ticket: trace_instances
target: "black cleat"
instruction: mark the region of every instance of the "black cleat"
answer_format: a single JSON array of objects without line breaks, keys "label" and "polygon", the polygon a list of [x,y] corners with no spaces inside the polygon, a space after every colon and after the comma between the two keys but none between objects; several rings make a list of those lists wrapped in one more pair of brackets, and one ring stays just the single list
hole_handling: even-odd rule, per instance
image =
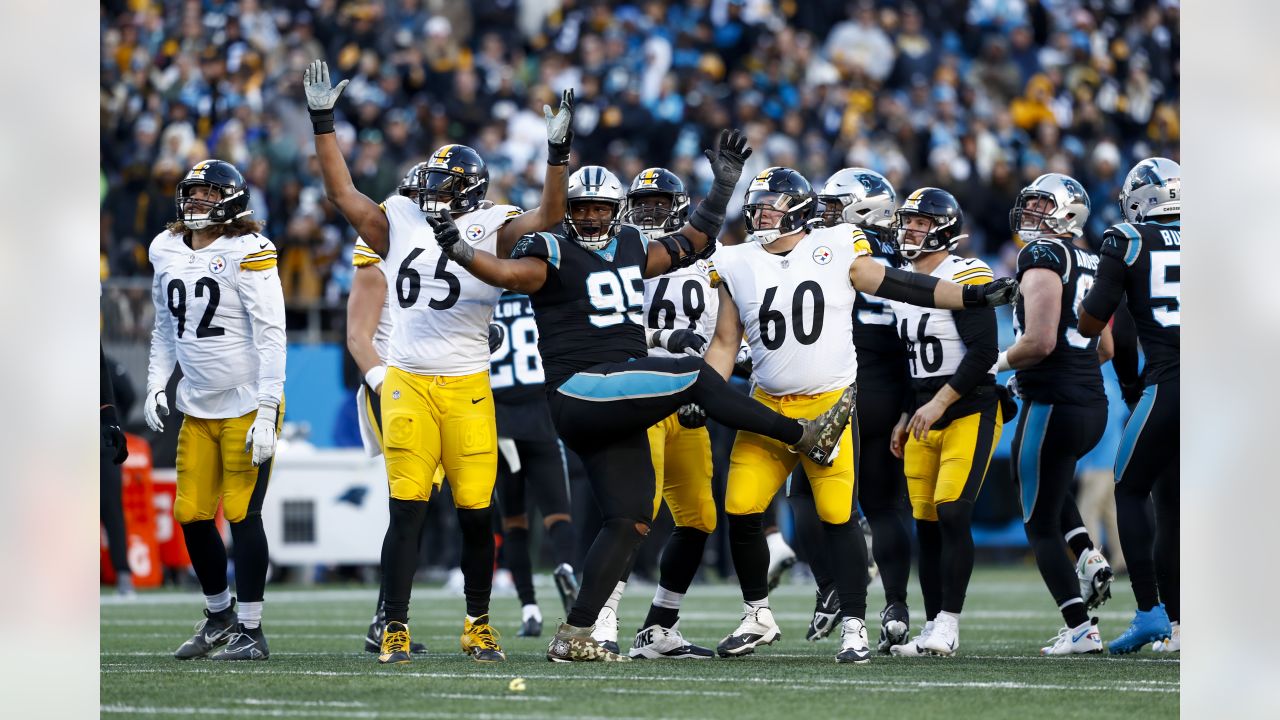
[{"label": "black cleat", "polygon": [[194,636],[182,644],[174,653],[174,657],[181,660],[203,657],[228,641],[238,624],[238,618],[235,609],[235,599],[227,609],[214,613],[204,609],[205,619],[196,623]]},{"label": "black cleat", "polygon": [[840,439],[856,406],[856,386],[848,386],[829,409],[811,420],[801,420],[804,430],[801,440],[793,446],[792,450],[823,466],[831,466],[838,451]]},{"label": "black cleat", "polygon": [[557,589],[559,593],[567,616],[576,600],[580,587],[572,567],[566,563],[561,563],[553,572],[553,578]]},{"label": "black cleat", "polygon": [[531,616],[524,620],[517,634],[518,637],[541,637],[542,629],[543,624],[541,619],[536,617]]},{"label": "black cleat", "polygon": [[906,644],[910,632],[908,607],[902,602],[895,602],[886,606],[881,613],[881,630],[878,645],[879,652],[883,654],[889,654],[893,646]]},{"label": "black cleat", "polygon": [[840,611],[838,595],[836,589],[833,587],[825,592],[821,589],[816,590],[816,601],[813,616],[806,634],[806,641],[815,642],[824,639],[830,635],[837,623]]},{"label": "black cleat", "polygon": [[220,650],[210,656],[213,661],[267,660],[270,656],[267,642],[261,627],[249,629],[238,623],[236,630],[229,636],[228,641]]}]

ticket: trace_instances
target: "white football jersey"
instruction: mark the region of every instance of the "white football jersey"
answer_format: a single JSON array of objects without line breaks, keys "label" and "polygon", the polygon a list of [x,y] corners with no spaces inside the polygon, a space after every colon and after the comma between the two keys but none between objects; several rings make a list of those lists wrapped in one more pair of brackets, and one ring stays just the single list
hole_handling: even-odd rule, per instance
[{"label": "white football jersey", "polygon": [[[708,264],[707,260],[698,260],[694,265],[644,280],[644,313],[647,328],[664,330],[691,329],[710,342],[714,334],[718,307],[718,292],[710,287]],[[660,347],[649,349],[649,356],[666,357],[678,357],[686,354],[676,355]]]},{"label": "white football jersey", "polygon": [[[954,374],[968,349],[961,338],[952,310],[926,308],[889,300],[894,312],[899,334],[906,344],[911,373],[914,378],[944,377]],[[994,273],[982,260],[975,258],[964,258],[949,254],[933,271],[931,276],[961,284],[981,284],[994,280]],[[990,371],[995,374],[995,364]]]},{"label": "white football jersey", "polygon": [[[460,376],[487,371],[489,366],[488,326],[502,289],[486,284],[446,257],[439,247],[421,209],[415,202],[402,196],[392,196],[382,204],[390,223],[390,245],[385,268],[390,285],[391,335],[387,364],[420,375]],[[464,241],[481,250],[496,254],[497,230],[523,211],[513,206],[485,204],[476,210],[453,219]]]},{"label": "white football jersey", "polygon": [[390,306],[393,291],[393,278],[387,276],[387,269],[386,264],[381,257],[360,238],[357,238],[353,254],[353,266],[357,268],[371,266],[376,266],[386,280],[387,287],[382,310],[372,341],[376,353],[381,360],[386,363],[389,351],[392,323]]},{"label": "white football jersey", "polygon": [[165,230],[152,241],[148,255],[154,271],[152,294],[156,310],[148,374],[148,388],[164,388],[177,362],[183,373],[175,399],[177,409],[188,416],[209,419],[235,418],[251,412],[263,401],[281,402],[284,388],[286,345],[284,300],[278,271],[276,249],[272,242],[258,234],[219,238],[201,250],[192,250],[181,236]]},{"label": "white football jersey", "polygon": [[712,276],[725,284],[737,307],[751,353],[754,381],[770,395],[819,394],[851,385],[857,378],[857,361],[852,338],[852,316],[856,293],[849,276],[850,266],[856,257],[872,253],[864,233],[851,224],[812,230],[786,255],[772,254],[755,241],[720,249],[711,261]]}]

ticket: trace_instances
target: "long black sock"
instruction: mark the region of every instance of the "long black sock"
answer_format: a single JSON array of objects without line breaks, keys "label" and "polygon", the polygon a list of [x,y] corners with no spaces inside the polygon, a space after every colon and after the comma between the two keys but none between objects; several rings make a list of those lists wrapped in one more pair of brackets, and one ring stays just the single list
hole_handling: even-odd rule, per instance
[{"label": "long black sock", "polygon": [[841,616],[865,619],[868,578],[867,552],[861,529],[857,520],[855,516],[845,523],[837,524],[821,522],[832,562],[832,569],[839,595]]},{"label": "long black sock", "polygon": [[817,514],[815,503],[812,495],[801,494],[790,496],[789,501],[793,516],[797,544],[802,551],[819,588],[825,592],[836,585],[832,567],[832,552],[827,546],[823,526]]},{"label": "long black sock", "polygon": [[1124,482],[1116,485],[1115,499],[1120,539],[1138,609],[1145,612],[1153,608],[1159,603],[1154,557],[1154,539],[1156,532],[1152,516],[1152,502],[1149,494],[1128,492]]},{"label": "long black sock", "polygon": [[387,620],[407,623],[412,582],[417,569],[420,533],[427,514],[428,502],[416,500],[403,500],[391,498],[389,502],[389,520],[382,550],[382,563],[384,598],[383,604]]},{"label": "long black sock", "polygon": [[263,600],[268,564],[268,545],[260,513],[252,513],[239,522],[230,524],[233,541],[233,552],[236,564],[236,576],[237,598],[239,602],[259,602]]},{"label": "long black sock", "polygon": [[529,529],[525,527],[507,527],[505,533],[503,552],[507,569],[511,572],[514,584],[516,588],[519,600],[522,605],[536,604],[536,597],[533,583],[531,559],[529,549]]},{"label": "long black sock", "polygon": [[226,548],[222,538],[218,531],[214,520],[201,520],[182,525],[184,540],[193,568],[201,585],[203,594],[210,596],[219,594],[228,588],[227,573],[227,557]]},{"label": "long black sock", "polygon": [[791,445],[797,443],[803,435],[803,428],[796,420],[784,417],[746,395],[733,390],[719,374],[703,362],[697,380],[693,387],[694,401],[704,409],[709,417],[726,426],[770,437]]},{"label": "long black sock", "polygon": [[[463,573],[467,615],[474,617],[488,615],[495,556],[492,509],[487,507],[479,509],[458,509],[458,519],[463,541],[460,565]],[[525,558],[527,563],[528,554],[526,546]]]},{"label": "long black sock", "polygon": [[1085,527],[1074,498],[1069,495],[1065,500],[1060,515],[1060,528],[1064,536],[1071,536],[1065,538],[1067,544],[1074,556],[1078,559],[1096,546],[1094,544]]},{"label": "long black sock", "polygon": [[919,545],[918,575],[925,606],[926,620],[933,620],[942,608],[942,537],[939,522],[916,519],[916,529]]},{"label": "long black sock", "polygon": [[889,507],[879,508],[863,507],[872,530],[873,543],[872,548],[874,557],[878,566],[885,594],[886,603],[906,602],[910,567],[910,535],[902,517],[896,508]]},{"label": "long black sock", "polygon": [[558,565],[563,564],[573,565],[576,550],[574,546],[574,531],[572,522],[567,520],[561,520],[551,524],[547,529],[547,536],[551,544],[554,562]]},{"label": "long black sock", "polygon": [[[381,615],[383,612],[383,607],[385,600],[385,583],[380,581],[376,604],[375,607],[375,616]],[[385,536],[384,538],[384,545],[385,543]]]},{"label": "long black sock", "polygon": [[768,583],[767,578],[769,558],[768,546],[764,536],[763,513],[744,515],[728,515],[729,542],[733,563],[740,585],[744,601],[749,602],[764,600],[768,595]]},{"label": "long black sock", "polygon": [[1171,621],[1180,621],[1180,574],[1179,570],[1180,554],[1179,517],[1180,505],[1179,474],[1176,468],[1169,475],[1163,476],[1152,491],[1156,509],[1155,563],[1160,598],[1165,604],[1167,613]]},{"label": "long black sock", "polygon": [[942,536],[942,611],[958,615],[962,610],[968,584],[973,570],[975,553],[971,530],[972,504],[965,500],[958,500],[938,505],[939,525]]},{"label": "long black sock", "polygon": [[636,549],[648,531],[647,526],[630,519],[622,518],[612,518],[605,521],[586,555],[580,592],[565,622],[574,627],[589,627],[594,625],[602,608],[630,563]]},{"label": "long black sock", "polygon": [[[711,535],[693,527],[677,526],[673,531],[663,551],[660,561],[660,587],[670,592],[682,595],[687,592],[700,565],[707,540]],[[678,609],[652,605],[642,627],[648,627],[655,624],[670,628],[677,622],[679,613]]]}]

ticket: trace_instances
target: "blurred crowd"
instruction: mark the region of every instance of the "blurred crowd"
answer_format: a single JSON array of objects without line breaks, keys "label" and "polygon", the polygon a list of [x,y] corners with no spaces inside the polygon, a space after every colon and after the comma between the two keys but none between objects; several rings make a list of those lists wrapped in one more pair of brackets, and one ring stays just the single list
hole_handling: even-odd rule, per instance
[{"label": "blurred crowd", "polygon": [[768,165],[790,165],[818,186],[842,166],[866,166],[886,174],[902,195],[924,184],[951,190],[965,209],[970,251],[1007,268],[1014,252],[1007,214],[1019,188],[1045,171],[1065,172],[1084,182],[1093,202],[1090,236],[1120,219],[1115,201],[1122,176],[1135,161],[1152,154],[1179,159],[1179,3],[1175,0],[714,0],[610,2],[587,0],[389,0],[385,2],[320,0],[120,0],[101,3],[102,276],[149,276],[145,245],[174,216],[173,187],[191,165],[210,156],[236,163],[251,185],[254,213],[280,248],[285,297],[292,307],[340,306],[349,284],[352,231],[323,196],[300,78],[311,58],[327,58],[335,80],[352,80],[338,106],[337,135],[357,187],[376,200],[393,192],[405,170],[443,143],[470,143],[488,161],[491,200],[536,205],[544,168],[545,130],[540,109],[566,87],[577,88],[575,163],[604,164],[626,182],[646,166],[663,165],[683,176],[697,198],[711,180],[700,151],[723,126],[743,127],[754,147],[743,182]]}]

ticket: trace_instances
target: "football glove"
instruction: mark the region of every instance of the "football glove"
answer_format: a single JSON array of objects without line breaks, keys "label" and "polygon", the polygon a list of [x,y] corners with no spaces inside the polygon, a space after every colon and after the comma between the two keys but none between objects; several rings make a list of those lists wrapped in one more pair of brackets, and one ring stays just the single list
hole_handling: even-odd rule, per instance
[{"label": "football glove", "polygon": [[488,342],[489,350],[491,355],[497,351],[502,345],[505,339],[506,331],[504,326],[499,323],[490,323],[488,327]]},{"label": "football glove", "polygon": [[327,63],[317,59],[312,62],[304,72],[304,91],[315,134],[325,134],[334,132],[334,106],[349,80],[343,80],[335,88],[331,84]]},{"label": "football glove", "polygon": [[1017,375],[1016,373],[1008,379],[1005,386],[1010,396],[1017,399],[1022,399],[1019,386],[1017,380]]},{"label": "football glove", "polygon": [[446,256],[465,267],[469,265],[471,260],[474,256],[474,250],[468,243],[463,242],[459,231],[451,216],[446,211],[427,215],[425,219],[434,232],[437,243]]},{"label": "football glove", "polygon": [[164,424],[161,418],[169,415],[167,395],[163,389],[157,388],[148,389],[147,400],[144,405],[144,418],[148,427],[155,432],[159,433],[164,431]]},{"label": "football glove", "polygon": [[543,110],[547,128],[548,148],[548,164],[560,166],[568,165],[570,157],[570,149],[573,138],[572,122],[574,110],[573,106],[574,98],[574,92],[571,88],[563,91],[560,105],[558,111],[553,115],[549,105],[544,105]]},{"label": "football glove", "polygon": [[673,353],[684,353],[697,357],[701,355],[707,344],[706,339],[691,329],[679,329],[674,331],[658,330],[656,338],[660,346]]},{"label": "football glove", "polygon": [[1140,377],[1136,382],[1121,382],[1120,387],[1123,401],[1131,412],[1140,400],[1145,389],[1145,385]]},{"label": "football glove", "polygon": [[735,186],[741,174],[746,160],[752,153],[752,149],[747,144],[746,135],[738,130],[721,130],[715,149],[704,150],[704,154],[710,163],[715,183],[719,185]]},{"label": "football glove", "polygon": [[101,448],[104,455],[111,453],[112,463],[118,465],[123,463],[128,457],[127,442],[125,436],[118,423],[118,418],[115,408],[111,406],[107,406],[100,409]]},{"label": "football glove", "polygon": [[277,438],[276,433],[276,426],[278,415],[278,405],[263,402],[259,406],[254,421],[246,436],[245,453],[252,453],[252,464],[257,467],[273,458]]},{"label": "football glove", "polygon": [[994,307],[1014,303],[1018,297],[1018,282],[1012,278],[999,278],[991,282],[979,285],[962,285],[964,308],[977,308]]},{"label": "football glove", "polygon": [[679,408],[677,412],[677,418],[680,425],[686,428],[693,429],[704,427],[707,421],[707,416],[705,410],[699,405],[695,403],[690,403]]}]

